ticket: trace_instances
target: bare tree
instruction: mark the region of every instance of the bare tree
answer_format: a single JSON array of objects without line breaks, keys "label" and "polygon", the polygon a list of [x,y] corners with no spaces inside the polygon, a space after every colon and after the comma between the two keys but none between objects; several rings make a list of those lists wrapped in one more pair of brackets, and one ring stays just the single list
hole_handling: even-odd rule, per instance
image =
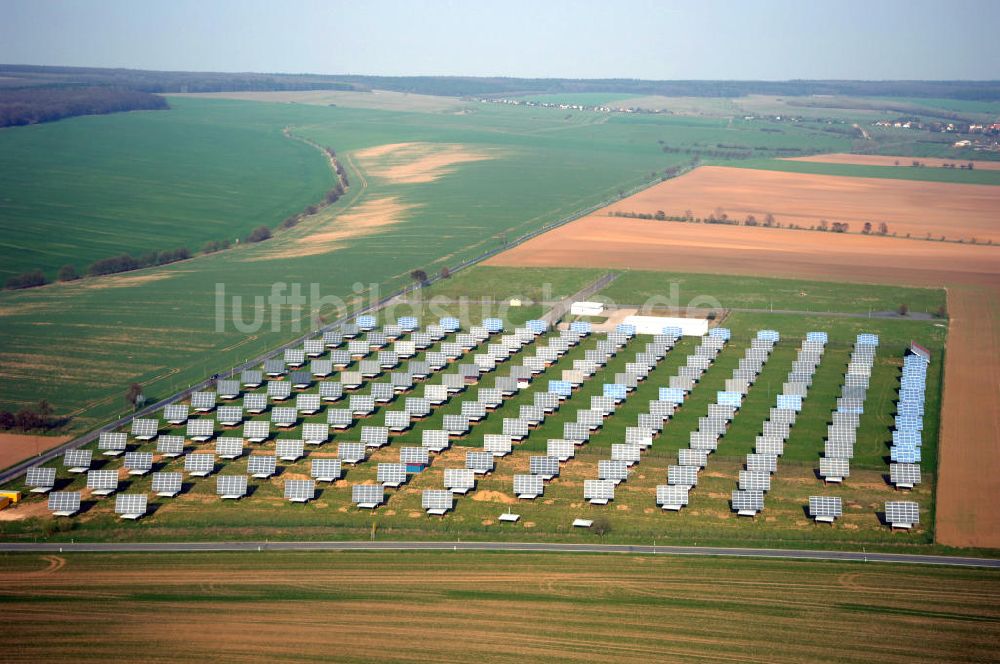
[{"label": "bare tree", "polygon": [[137,383],[130,384],[125,393],[125,399],[127,403],[133,407],[137,405],[142,397],[143,387]]}]

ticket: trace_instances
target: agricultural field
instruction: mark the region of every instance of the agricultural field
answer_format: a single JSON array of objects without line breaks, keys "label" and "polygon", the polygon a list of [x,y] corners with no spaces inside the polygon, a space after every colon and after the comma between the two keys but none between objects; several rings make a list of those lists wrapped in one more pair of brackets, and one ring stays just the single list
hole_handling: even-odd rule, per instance
[{"label": "agricultural field", "polygon": [[938,315],[945,306],[946,296],[943,289],[837,282],[741,276],[737,279],[725,275],[644,270],[613,270],[594,268],[515,268],[492,265],[475,265],[410,297],[413,301],[452,303],[463,297],[472,302],[484,300],[501,303],[512,298],[534,301],[563,299],[611,271],[618,277],[593,298],[611,305],[632,306],[653,311],[706,307],[709,301],[717,302],[720,308],[800,312],[865,314],[897,313],[901,305],[905,305],[910,313]]},{"label": "agricultural field", "polygon": [[[942,436],[949,453],[942,458],[939,514],[944,514],[937,541],[960,546],[1000,546],[1000,518],[987,507],[1000,461],[992,451],[1000,435],[993,413],[1000,398],[996,353],[989,352],[1000,340],[995,312],[1000,304],[996,247],[835,234],[820,236],[815,233],[770,229],[677,223],[611,218],[601,211],[532,240],[489,261],[489,265],[538,268],[542,266],[683,271],[934,287],[947,289],[952,338],[948,348]],[[637,206],[625,200],[615,206],[629,208]]]},{"label": "agricultural field", "polygon": [[[819,226],[822,221],[849,223],[849,232],[860,233],[867,221],[876,233],[881,222],[887,223],[890,236],[901,238],[925,238],[988,242],[1000,242],[1000,231],[995,224],[995,211],[1000,205],[1000,187],[971,184],[935,183],[841,175],[827,175],[752,168],[705,166],[610,205],[593,216],[633,213],[654,215],[660,210],[668,217],[683,217],[688,210],[701,219],[726,213],[730,219],[742,222],[750,214],[762,225],[769,213],[784,227],[795,225],[807,229]],[[833,168],[899,171],[905,175],[915,171],[952,173],[951,169],[926,169],[907,167],[860,166],[781,160],[773,160],[780,167],[787,163],[792,169]],[[962,174],[980,173],[1000,178],[1000,173],[988,171],[958,171]],[[808,235],[798,241],[824,244],[816,235]],[[701,230],[702,234],[710,236],[714,232]]]},{"label": "agricultural field", "polygon": [[883,166],[903,166],[912,167],[912,162],[917,161],[922,167],[933,168],[962,166],[972,163],[975,169],[986,170],[1000,170],[1000,161],[963,160],[959,159],[931,158],[913,159],[915,158],[886,155],[856,154],[821,154],[804,157],[789,158],[794,161]]},{"label": "agricultural field", "polygon": [[[844,163],[831,163],[816,161],[801,161],[786,159],[749,159],[731,164],[736,167],[748,169],[786,173],[807,174],[819,176],[836,176],[859,179],[887,179],[897,181],[910,181],[914,189],[923,189],[928,182],[946,185],[967,185],[984,187],[992,185],[994,189],[1000,184],[1000,173],[995,169],[975,169],[971,170],[936,168],[915,168],[902,161],[900,166]],[[949,162],[967,163],[969,159],[954,157]],[[963,197],[975,194],[957,193]]]},{"label": "agricultural field", "polygon": [[233,113],[233,104],[197,105],[175,100],[172,110],[74,118],[56,123],[0,130],[0,169],[6,174],[0,183],[0,213],[2,217],[0,281],[38,267],[53,281],[60,266],[73,265],[83,275],[90,263],[125,253],[136,255],[185,247],[196,254],[207,241],[237,241],[259,225],[270,226],[320,200],[334,182],[323,155],[316,149],[282,135],[283,124],[294,118],[269,105],[245,105]]},{"label": "agricultural field", "polygon": [[[943,349],[945,326],[923,321],[897,321],[760,314],[733,314],[723,322],[733,330],[733,339],[615,496],[613,504],[599,508],[582,501],[582,480],[596,477],[597,464],[624,435],[624,431],[692,351],[696,341],[685,337],[546,488],[543,499],[518,503],[511,490],[513,474],[527,471],[529,455],[544,454],[547,439],[562,437],[562,424],[591,401],[635,353],[625,348],[536,429],[467,496],[458,496],[454,513],[431,519],[421,510],[421,490],[441,487],[445,468],[463,467],[465,452],[482,446],[484,434],[501,433],[502,418],[513,416],[595,343],[594,338],[583,342],[463,436],[400,489],[389,492],[387,504],[372,513],[351,506],[351,485],[375,482],[377,463],[397,462],[401,446],[420,446],[423,430],[441,429],[444,415],[458,414],[463,397],[457,396],[371,454],[365,462],[346,469],[342,480],[321,487],[315,501],[303,506],[282,500],[284,481],[308,478],[312,458],[335,458],[338,442],[358,440],[358,426],[382,424],[385,410],[401,410],[401,401],[381,407],[294,462],[284,463],[273,479],[252,481],[251,495],[235,503],[217,498],[214,477],[187,482],[180,497],[152,499],[152,514],[138,523],[121,523],[114,515],[110,500],[86,496],[83,513],[69,521],[55,521],[47,512],[44,497],[30,496],[15,509],[0,514],[0,532],[9,542],[45,538],[104,541],[267,538],[274,539],[359,539],[373,532],[379,539],[402,540],[424,539],[594,541],[594,533],[569,527],[573,518],[607,518],[611,529],[601,539],[607,542],[712,544],[738,541],[747,546],[926,550],[933,542],[937,415],[941,377],[941,362],[932,363],[929,375],[922,483],[910,494],[922,507],[922,523],[911,532],[890,532],[877,516],[882,503],[900,496],[886,481],[889,432],[902,357],[914,337],[939,356]],[[727,503],[746,453],[750,451],[806,331],[826,330],[832,339],[773,482],[764,515],[754,521],[735,517]],[[784,335],[694,492],[689,506],[677,514],[664,513],[655,505],[655,489],[683,446],[758,329],[774,328]],[[848,483],[826,488],[816,475],[823,439],[855,336],[862,331],[879,333],[881,343]],[[845,515],[833,528],[812,523],[804,509],[810,495],[841,495],[845,500]],[[150,477],[129,477],[121,473],[120,491],[150,493]],[[247,468],[246,456],[220,464],[216,474],[243,474]],[[85,479],[60,471],[60,489],[80,490]],[[498,516],[509,509],[522,515],[519,524],[501,524]],[[183,460],[157,460],[157,470],[182,470]],[[272,454],[277,444],[273,438],[252,450]],[[277,438],[295,438],[302,424],[278,433]],[[326,422],[325,410],[300,422]],[[189,447],[191,451],[214,451],[212,442]],[[120,460],[98,461],[105,468],[120,468]],[[184,426],[160,431],[184,435]],[[155,443],[145,443],[138,449],[155,451]],[[238,428],[218,434],[240,435]]]},{"label": "agricultural field", "polygon": [[[123,275],[0,294],[0,408],[15,410],[47,399],[58,415],[71,418],[66,431],[78,434],[125,412],[124,388],[136,381],[151,399],[162,398],[320,325],[319,318],[289,306],[267,307],[280,323],[253,326],[255,298],[269,298],[273,284],[301,284],[304,293],[343,300],[349,307],[411,283],[410,271],[423,268],[429,275],[504,246],[505,242],[659,179],[663,169],[683,167],[691,159],[686,153],[664,153],[660,141],[677,147],[715,145],[721,137],[774,148],[794,148],[804,153],[846,151],[851,145],[838,137],[803,131],[774,134],[750,126],[732,130],[724,119],[554,114],[548,110],[483,104],[467,115],[171,97],[172,110],[153,114],[119,114],[6,130],[0,139],[15,144],[26,141],[59,142],[65,163],[87,163],[92,136],[142,124],[150,169],[132,165],[130,144],[107,141],[101,147],[108,163],[104,187],[74,199],[71,211],[81,218],[94,217],[130,198],[146,219],[169,218],[184,206],[169,193],[141,198],[155,189],[155,177],[184,177],[171,150],[185,146],[186,127],[201,145],[220,152],[208,163],[271,177],[274,163],[292,174],[273,177],[283,195],[252,180],[241,184],[210,178],[186,180],[203,212],[177,221],[178,241],[189,241],[210,226],[205,219],[225,219],[259,194],[281,201],[277,208],[257,206],[251,221],[221,227],[233,237],[262,222],[274,227],[326,189],[331,174],[320,152],[282,135],[282,130],[336,150],[352,186],[341,200],[267,242]],[[75,185],[53,165],[54,156],[35,156],[18,166],[16,177],[71,192]],[[28,221],[47,218],[52,198],[36,187],[33,199],[21,198]],[[22,266],[59,266],[67,260],[59,243],[34,244],[50,252]],[[126,234],[102,235],[116,254],[142,235],[141,226]],[[224,147],[243,136],[261,158],[249,159]],[[244,304],[240,313],[252,331],[238,332],[230,314],[237,297]],[[218,330],[217,283],[224,289],[222,327]],[[320,314],[324,321],[336,319],[336,308],[323,303]],[[299,167],[288,169],[288,155],[302,159]],[[143,174],[140,187],[132,173]]]},{"label": "agricultural field", "polygon": [[455,98],[381,90],[361,91],[315,90],[302,90],[300,91],[258,91],[172,94],[171,98],[215,99],[308,105],[403,112],[450,113],[462,112],[472,105]]},{"label": "agricultural field", "polygon": [[[768,661],[905,662],[928,658],[941,662],[991,660],[1000,618],[994,599],[1000,590],[1000,579],[994,571],[939,567],[711,558],[580,554],[373,552],[303,553],[263,552],[223,554],[75,554],[58,556],[8,555],[0,559],[0,599],[19,610],[8,612],[7,659],[20,662],[59,659],[99,662],[134,650],[151,662],[185,659],[266,660],[336,659],[343,662],[371,661],[374,651],[384,661],[436,662],[465,660],[473,651],[487,661],[520,663],[526,660],[612,662],[691,657],[724,660],[764,659]],[[269,617],[246,630],[247,615]],[[190,629],[191,625],[210,625],[213,630]]]}]

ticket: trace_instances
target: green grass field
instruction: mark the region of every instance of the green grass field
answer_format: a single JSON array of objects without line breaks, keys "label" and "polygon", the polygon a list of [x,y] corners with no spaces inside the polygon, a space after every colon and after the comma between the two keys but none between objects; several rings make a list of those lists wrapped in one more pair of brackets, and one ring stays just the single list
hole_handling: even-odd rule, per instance
[{"label": "green grass field", "polygon": [[174,100],[172,110],[72,118],[59,122],[0,131],[0,168],[6,175],[0,182],[0,216],[4,221],[0,244],[5,259],[0,266],[0,280],[39,267],[53,280],[59,267],[71,263],[83,274],[91,262],[129,252],[134,255],[183,247],[197,253],[208,240],[238,240],[261,224],[273,227],[284,218],[321,199],[333,182],[324,157],[315,149],[281,135],[283,124],[310,115],[309,109],[287,111],[275,105],[192,104],[186,100]]},{"label": "green grass field", "polygon": [[[866,284],[843,283],[744,276],[740,277],[633,270],[620,271],[618,278],[598,294],[597,299],[619,305],[648,305],[652,307],[712,307],[711,300],[726,308],[856,313],[895,311],[904,303],[912,313],[937,313],[945,304],[945,290]],[[604,274],[605,270],[578,268],[513,268],[478,264],[421,292],[421,299],[429,301],[435,298],[490,298],[497,300],[519,297],[537,301],[542,298],[560,299],[578,291]]]},{"label": "green grass field", "polygon": [[490,662],[558,661],[572,662],[675,661],[680,660],[802,662],[992,661],[1000,634],[1000,612],[995,601],[1000,584],[996,571],[926,566],[625,555],[418,552],[258,553],[222,554],[73,554],[61,556],[7,555],[0,558],[0,601],[7,605],[5,655],[9,661],[107,661],[135,651],[150,663],[194,659],[257,661],[440,662],[479,659]]},{"label": "green grass field", "polygon": [[[383,294],[410,282],[409,271],[420,268],[432,273],[501,246],[504,238],[511,239],[650,181],[653,174],[687,161],[685,154],[663,154],[659,140],[672,145],[708,145],[725,140],[826,151],[846,150],[849,144],[839,138],[806,133],[769,134],[751,126],[734,130],[722,119],[576,114],[568,119],[543,109],[484,107],[469,115],[425,114],[189,98],[172,100],[174,111],[77,119],[26,129],[39,135],[66,133],[66,161],[86,164],[91,125],[129,128],[133,122],[145,124],[151,161],[171,160],[162,166],[164,176],[183,177],[169,148],[179,127],[190,126],[195,137],[218,127],[218,139],[201,139],[217,151],[235,136],[245,135],[259,157],[252,162],[286,164],[287,155],[300,155],[313,171],[308,178],[290,178],[321,191],[329,175],[319,153],[279,135],[281,127],[292,126],[295,134],[335,148],[345,163],[352,186],[347,196],[319,217],[265,243],[119,277],[0,294],[0,363],[0,408],[15,410],[45,398],[70,419],[69,432],[81,432],[124,412],[124,387],[139,381],[150,398],[160,398],[288,340],[312,327],[286,308],[280,324],[244,334],[228,323],[216,332],[216,284],[224,284],[227,296],[243,298],[245,318],[252,319],[254,297],[266,297],[276,282],[317,285],[320,295],[348,298],[377,284]],[[364,174],[350,153],[368,147],[408,141],[457,144],[487,152],[494,158],[461,165],[436,181],[401,185]],[[298,255],[290,246],[310,233],[336,229],[340,213],[388,197],[408,208],[398,223],[346,239],[329,253]],[[73,204],[74,215],[93,216],[115,207],[119,193],[110,185]],[[299,198],[252,182],[247,185],[273,200],[272,226],[289,210],[299,209],[314,189]],[[46,158],[27,161],[20,176],[56,188],[69,185]],[[232,192],[209,180],[199,194],[216,219],[233,206]],[[145,218],[179,214],[175,197],[167,196],[145,202]],[[122,178],[131,173],[128,144],[106,154],[107,169],[118,168]],[[25,201],[23,215],[43,219],[48,203],[44,197]],[[36,245],[47,253],[50,266],[66,262],[57,242]],[[203,232],[202,216],[188,210],[186,238]],[[252,161],[237,155],[211,161],[216,166]],[[5,131],[6,141],[25,141],[17,128]],[[121,249],[139,230],[115,239]],[[281,258],[267,259],[268,252],[285,249]],[[107,182],[123,181],[106,173]]]},{"label": "green grass field", "polygon": [[[483,434],[500,433],[504,417],[516,417],[521,404],[526,404],[597,341],[593,338],[572,350],[523,391],[506,402],[400,490],[390,490],[387,505],[372,513],[350,506],[350,485],[374,481],[378,462],[397,462],[399,447],[420,444],[422,430],[439,429],[444,415],[459,412],[462,398],[474,398],[475,389],[454,398],[405,433],[392,436],[391,445],[374,452],[366,462],[347,469],[343,480],[321,488],[316,502],[295,506],[281,499],[284,479],[308,476],[310,457],[335,456],[337,442],[357,440],[360,424],[382,425],[384,411],[402,409],[401,398],[315,449],[270,480],[252,480],[253,494],[237,503],[220,501],[215,495],[215,477],[192,481],[180,498],[154,498],[155,514],[135,524],[116,520],[110,500],[88,500],[84,513],[69,521],[55,521],[44,511],[44,497],[30,496],[18,509],[40,516],[0,523],[0,531],[6,539],[147,540],[272,538],[277,539],[364,539],[375,526],[379,539],[491,538],[593,542],[594,534],[569,527],[573,518],[604,515],[612,525],[606,541],[716,544],[737,542],[762,546],[905,550],[932,550],[934,483],[944,327],[925,322],[852,319],[770,314],[733,314],[724,322],[734,330],[734,338],[617,493],[613,504],[600,508],[582,502],[582,480],[596,477],[597,460],[604,458],[641,411],[693,349],[694,340],[684,338],[552,482],[540,500],[516,504],[510,489],[513,473],[526,471],[530,454],[544,454],[546,439],[562,437],[562,422],[572,420],[640,348],[641,339],[617,355],[507,457],[498,461],[495,473],[479,481],[476,493],[457,498],[455,511],[440,520],[426,517],[420,507],[421,490],[441,487],[444,467],[462,467],[466,450],[482,445]],[[746,453],[750,451],[806,331],[827,330],[831,340],[809,396],[781,460],[762,516],[754,521],[734,517],[727,504]],[[664,513],[655,506],[655,485],[665,483],[666,470],[728,378],[755,331],[766,328],[778,329],[784,336],[692,494],[690,505],[678,514]],[[902,357],[911,339],[919,340],[936,354],[929,373],[923,454],[924,481],[910,495],[921,504],[922,524],[912,532],[891,533],[877,518],[883,502],[900,497],[885,480],[891,419]],[[851,478],[842,486],[825,487],[815,474],[830,412],[834,406],[854,338],[861,331],[878,332],[882,339],[855,451]],[[834,527],[812,524],[804,510],[810,495],[839,495],[845,499],[845,515]],[[125,479],[119,491],[149,492],[149,476]],[[218,466],[222,474],[246,472],[246,456]],[[521,524],[499,524],[496,517],[509,508],[523,515]],[[85,481],[59,470],[63,488],[79,489]],[[164,460],[166,470],[182,469],[183,460]],[[277,433],[278,438],[296,438],[297,428]],[[302,421],[325,422],[325,410]],[[274,439],[253,448],[274,451]],[[214,442],[194,446],[212,452]],[[121,460],[110,460],[105,467],[120,467]],[[183,427],[160,432],[183,434]],[[155,443],[145,443],[141,449],[155,450]]]}]

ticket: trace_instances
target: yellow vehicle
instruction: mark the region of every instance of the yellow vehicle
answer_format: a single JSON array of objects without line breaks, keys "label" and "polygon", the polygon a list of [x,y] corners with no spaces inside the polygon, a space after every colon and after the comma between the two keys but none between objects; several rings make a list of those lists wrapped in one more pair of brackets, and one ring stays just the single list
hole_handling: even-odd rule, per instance
[{"label": "yellow vehicle", "polygon": [[7,498],[10,502],[15,504],[19,502],[22,494],[18,491],[0,491],[0,498]]}]

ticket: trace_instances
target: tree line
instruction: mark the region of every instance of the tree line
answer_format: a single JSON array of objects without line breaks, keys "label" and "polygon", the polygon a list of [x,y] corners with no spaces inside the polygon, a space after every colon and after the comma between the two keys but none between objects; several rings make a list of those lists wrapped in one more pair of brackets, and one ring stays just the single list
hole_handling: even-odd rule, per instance
[{"label": "tree line", "polygon": [[27,125],[53,121],[72,116],[104,114],[136,110],[166,110],[170,107],[163,97],[145,92],[120,88],[100,87],[63,87],[55,88],[38,87],[38,88],[0,89],[0,127]]},{"label": "tree line", "polygon": [[[148,252],[139,256],[134,256],[126,253],[116,256],[98,260],[90,264],[85,273],[88,276],[94,277],[115,274],[149,267],[165,265],[190,258],[193,254],[185,246],[172,250],[157,252]],[[51,283],[46,274],[39,268],[10,277],[4,285],[9,291],[36,287]],[[79,272],[75,265],[67,264],[60,268],[57,274],[58,282],[69,282],[81,279],[84,275]]]},{"label": "tree line", "polygon": [[47,401],[43,400],[33,407],[24,407],[16,411],[0,410],[0,431],[19,431],[23,432],[44,431],[55,429],[65,424],[66,419],[55,417],[51,406]]},{"label": "tree line", "polygon": [[[768,213],[759,219],[754,214],[749,214],[742,218],[731,216],[720,208],[704,217],[696,216],[692,210],[688,209],[681,215],[668,215],[662,209],[652,213],[642,213],[626,211],[611,211],[608,216],[685,223],[697,223],[772,228],[785,228],[799,230],[806,230],[801,224],[791,223],[785,225],[777,221],[773,214]],[[817,225],[808,226],[808,230],[838,233],[850,233],[850,225],[846,222],[829,221],[822,218]],[[870,222],[865,222],[860,232],[867,235],[890,235],[889,227],[886,222],[879,222],[877,226]]]}]

